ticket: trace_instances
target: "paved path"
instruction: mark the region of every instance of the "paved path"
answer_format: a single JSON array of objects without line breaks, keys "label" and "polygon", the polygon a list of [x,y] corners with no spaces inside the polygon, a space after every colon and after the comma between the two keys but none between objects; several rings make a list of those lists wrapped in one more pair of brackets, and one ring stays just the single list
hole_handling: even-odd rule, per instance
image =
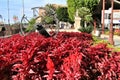
[{"label": "paved path", "polygon": [[[115,42],[114,46],[116,47],[120,47],[120,36],[118,36],[114,35],[114,44]],[[103,35],[103,33],[100,37],[103,39],[108,41],[109,37],[109,35]]]}]

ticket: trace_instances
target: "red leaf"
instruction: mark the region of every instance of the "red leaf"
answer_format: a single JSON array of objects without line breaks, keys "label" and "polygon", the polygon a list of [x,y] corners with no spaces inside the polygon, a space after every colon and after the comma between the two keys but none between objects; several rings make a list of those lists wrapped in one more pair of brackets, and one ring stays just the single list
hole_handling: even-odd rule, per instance
[{"label": "red leaf", "polygon": [[53,76],[54,70],[54,64],[51,58],[48,56],[47,61],[47,62],[46,66],[49,71],[49,73],[48,80],[51,80]]}]

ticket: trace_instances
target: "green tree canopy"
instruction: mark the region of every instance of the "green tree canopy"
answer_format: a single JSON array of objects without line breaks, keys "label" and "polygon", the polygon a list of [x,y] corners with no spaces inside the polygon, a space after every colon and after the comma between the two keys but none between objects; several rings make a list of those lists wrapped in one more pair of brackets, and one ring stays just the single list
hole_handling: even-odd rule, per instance
[{"label": "green tree canopy", "polygon": [[78,9],[78,14],[80,18],[81,16],[81,25],[83,28],[85,23],[89,23],[93,20],[92,15],[90,11],[91,10],[86,7],[82,7]]},{"label": "green tree canopy", "polygon": [[96,7],[99,3],[100,0],[76,0],[76,6],[77,4],[76,8],[78,9],[82,7],[86,7],[91,11],[89,12],[93,12]]},{"label": "green tree canopy", "polygon": [[75,0],[67,0],[68,10],[69,18],[73,21],[74,21],[74,17],[76,10],[76,5]]},{"label": "green tree canopy", "polygon": [[54,8],[52,4],[47,4],[44,9],[45,9],[46,13],[45,11],[45,16],[42,16],[42,23],[48,24],[52,24],[56,21],[54,21],[54,16],[56,9],[57,8]]},{"label": "green tree canopy", "polygon": [[92,15],[89,9],[85,7],[82,7],[78,9],[78,14],[80,18],[81,16],[81,20],[82,19],[85,21],[89,23],[91,20],[92,22]]},{"label": "green tree canopy", "polygon": [[64,21],[65,22],[69,21],[68,12],[67,11],[67,7],[60,7],[56,10],[57,16],[57,17],[59,20],[60,21]]},{"label": "green tree canopy", "polygon": [[35,22],[36,24],[36,19],[33,18],[29,21],[28,26],[26,30],[28,32],[36,29],[34,29]]},{"label": "green tree canopy", "polygon": [[82,7],[85,7],[89,9],[92,14],[93,14],[93,10],[94,11],[96,7],[99,3],[100,0],[67,0],[68,7],[68,11],[70,19],[73,20],[74,20],[74,17],[76,10]]},{"label": "green tree canopy", "polygon": [[49,16],[53,17],[53,15],[56,10],[56,8],[51,4],[47,4],[45,7],[47,17],[48,16]]},{"label": "green tree canopy", "polygon": [[53,17],[47,16],[45,16],[44,19],[46,21],[43,21],[47,24],[53,24],[54,22],[54,21]]}]

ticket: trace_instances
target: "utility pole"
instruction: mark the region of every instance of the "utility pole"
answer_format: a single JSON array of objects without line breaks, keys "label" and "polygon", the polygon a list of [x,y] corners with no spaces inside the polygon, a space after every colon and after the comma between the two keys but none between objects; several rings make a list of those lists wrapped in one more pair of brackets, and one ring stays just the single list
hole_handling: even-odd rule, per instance
[{"label": "utility pole", "polygon": [[7,0],[7,4],[8,10],[8,24],[10,27],[10,19],[9,8],[9,0]]},{"label": "utility pole", "polygon": [[113,27],[113,10],[114,4],[114,0],[111,0],[111,18],[110,27],[109,40],[110,44],[114,45],[114,42],[113,38],[114,34]]},{"label": "utility pole", "polygon": [[22,0],[22,4],[23,10],[23,16],[24,14],[24,0]]},{"label": "utility pole", "polygon": [[103,0],[102,4],[103,4],[102,8],[103,6],[102,11],[102,34],[104,34],[104,30],[105,26],[104,28],[105,24],[104,22],[105,10],[105,1],[107,0]]},{"label": "utility pole", "polygon": [[7,0],[7,4],[8,10],[8,26],[10,31],[9,32],[10,36],[12,33],[12,28],[10,26],[10,17],[9,6],[9,0]]}]

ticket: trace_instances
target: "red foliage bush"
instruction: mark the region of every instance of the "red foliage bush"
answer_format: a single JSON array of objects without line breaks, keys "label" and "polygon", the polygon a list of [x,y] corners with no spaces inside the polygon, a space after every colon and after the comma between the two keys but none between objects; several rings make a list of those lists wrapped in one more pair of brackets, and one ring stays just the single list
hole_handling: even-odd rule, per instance
[{"label": "red foliage bush", "polygon": [[57,80],[119,80],[120,78],[120,52],[112,52],[111,49],[107,48],[106,44],[101,44],[94,46],[92,46],[92,37],[90,34],[73,32],[60,32],[57,36],[57,38],[49,37],[51,38],[46,38],[43,36],[37,33],[32,33],[26,36],[21,36],[18,34],[13,36],[9,38],[0,39],[0,80],[50,80],[52,79]]}]

